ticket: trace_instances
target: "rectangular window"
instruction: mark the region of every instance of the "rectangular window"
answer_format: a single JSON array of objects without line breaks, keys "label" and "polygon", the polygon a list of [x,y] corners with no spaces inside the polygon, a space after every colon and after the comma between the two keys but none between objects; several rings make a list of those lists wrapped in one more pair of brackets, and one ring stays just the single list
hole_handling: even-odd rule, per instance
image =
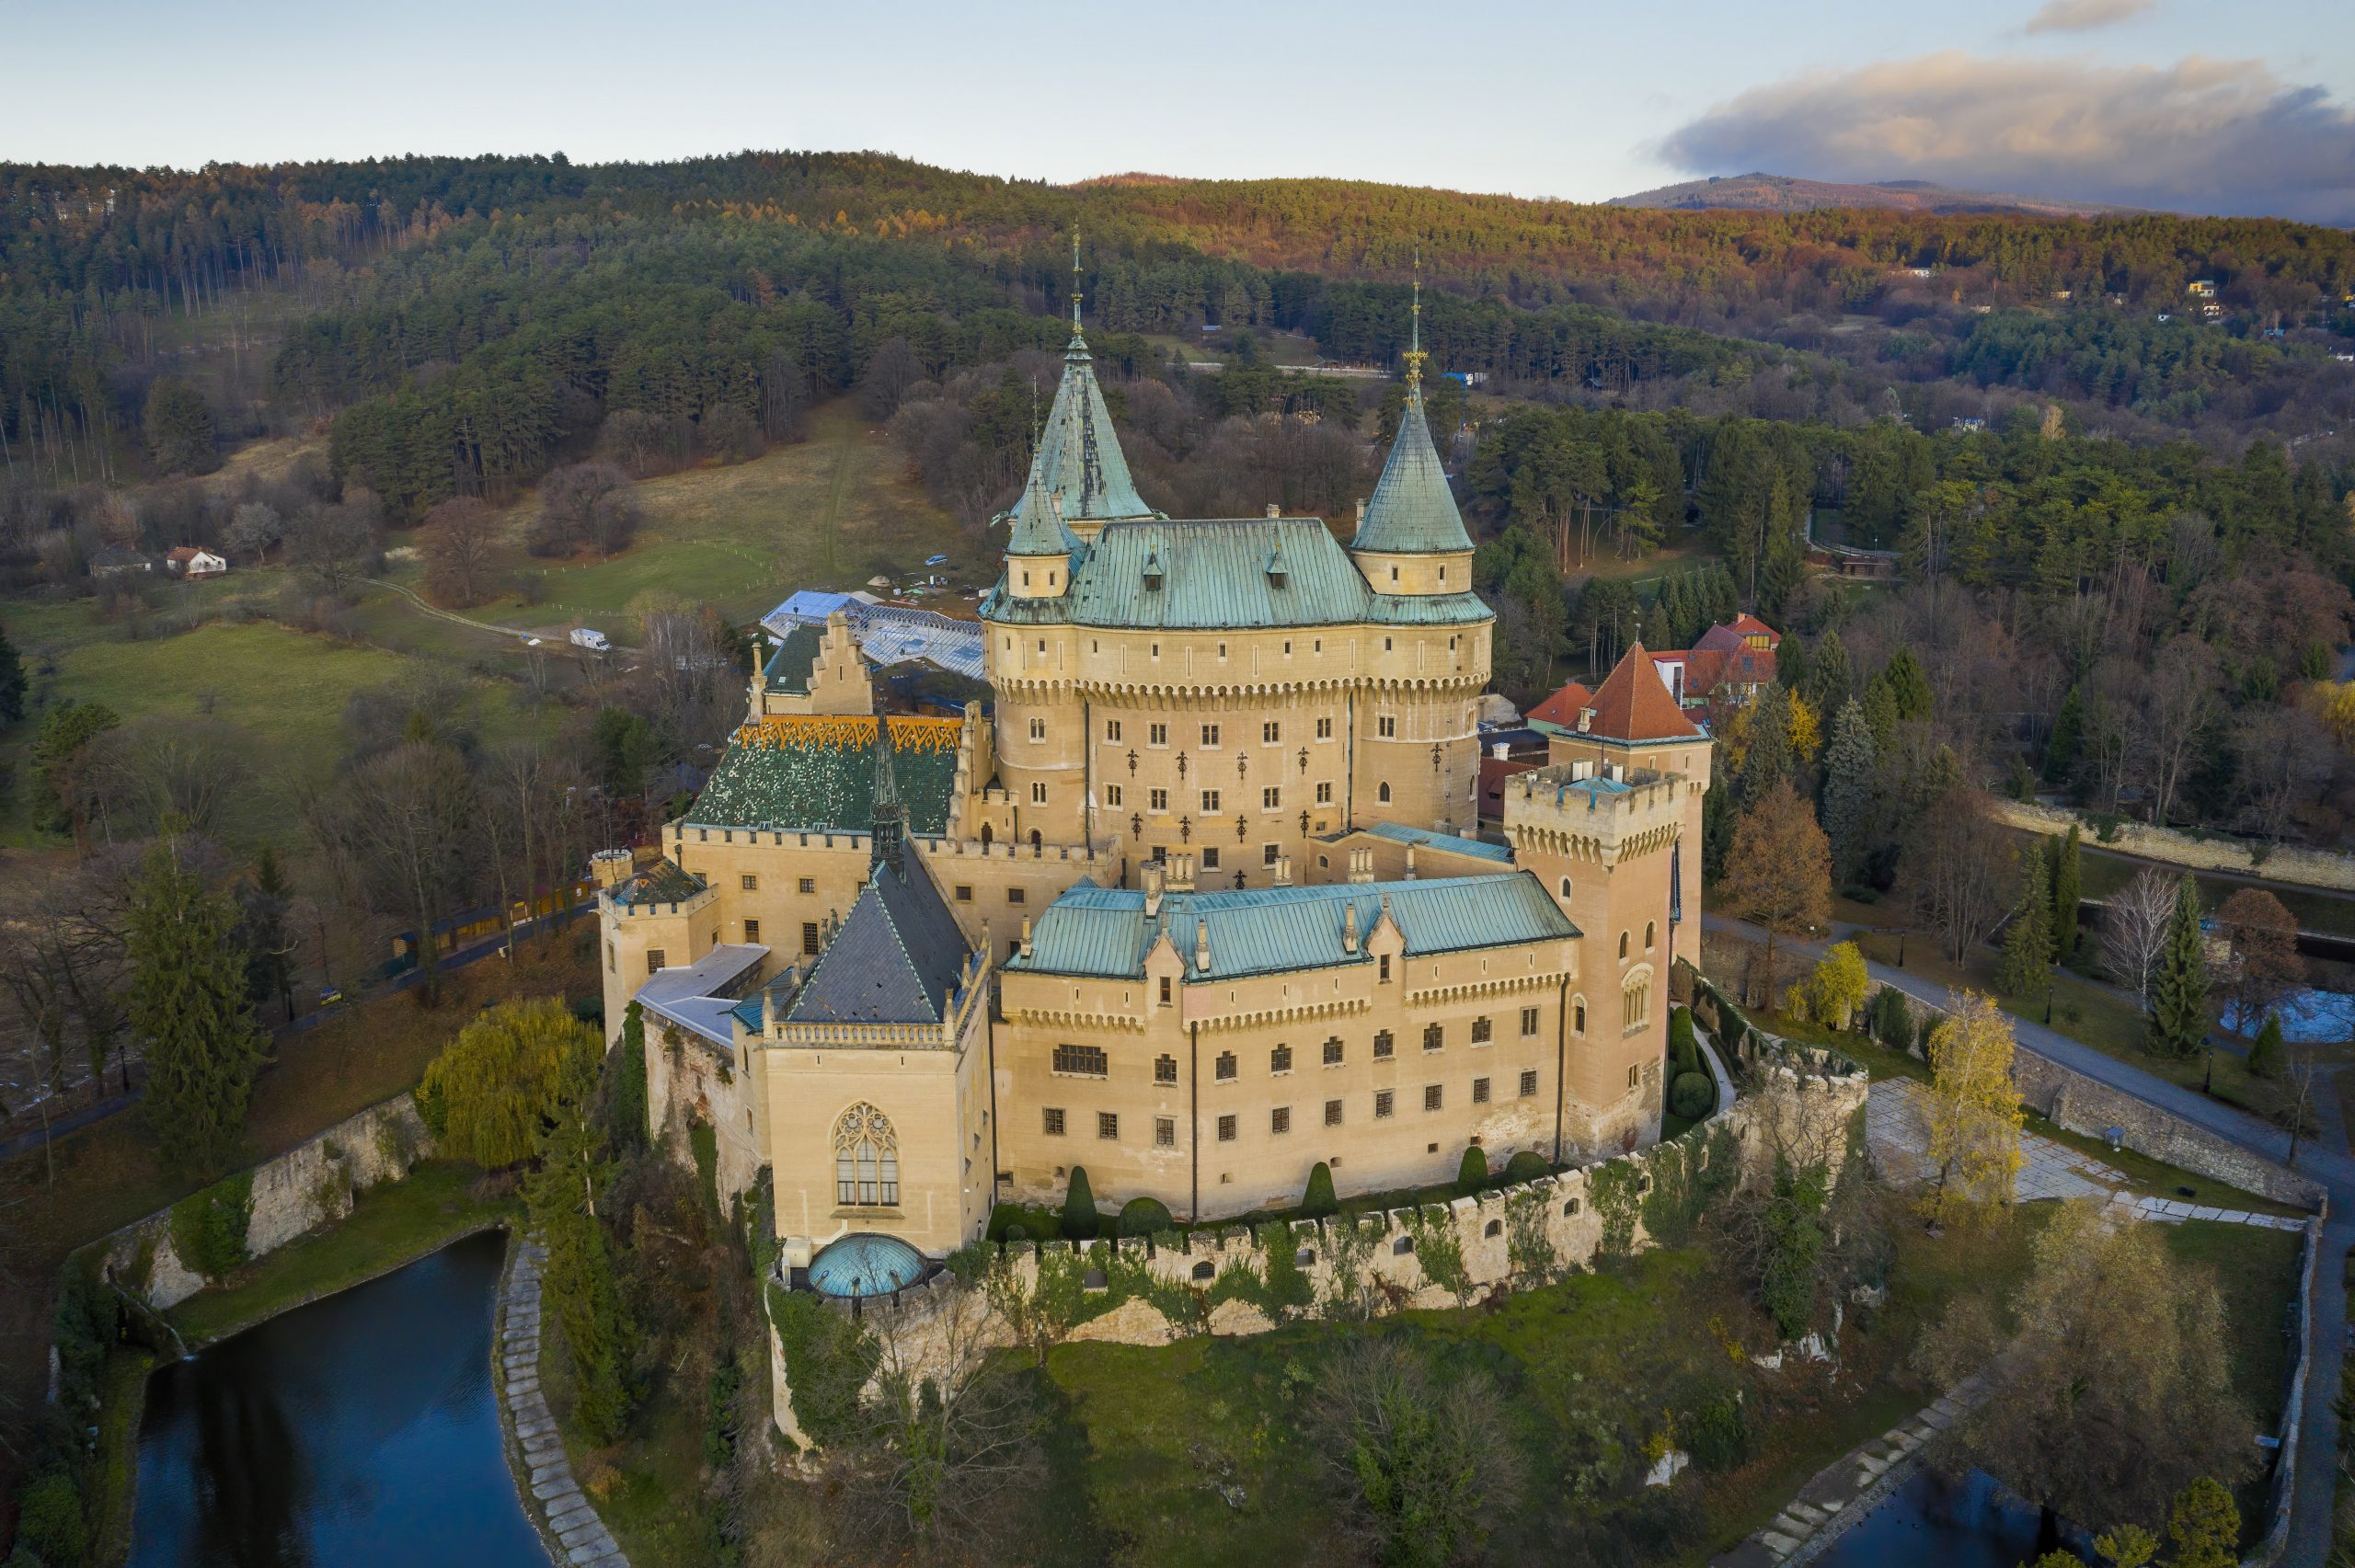
[{"label": "rectangular window", "polygon": [[973,898],[973,887],[970,885],[957,885],[955,888],[955,899],[960,903],[971,903]]},{"label": "rectangular window", "polygon": [[1539,1076],[1537,1070],[1525,1070],[1520,1074],[1519,1084],[1519,1093],[1521,1097],[1533,1097],[1538,1093]]},{"label": "rectangular window", "polygon": [[1160,1005],[1166,1006],[1172,1003],[1172,978],[1167,976],[1159,977],[1158,998]]},{"label": "rectangular window", "polygon": [[1065,1112],[1062,1107],[1041,1108],[1044,1135],[1060,1137],[1065,1134]]},{"label": "rectangular window", "polygon": [[1155,1065],[1155,1079],[1157,1083],[1174,1084],[1178,1080],[1178,1065],[1173,1056],[1166,1053],[1156,1058]]},{"label": "rectangular window", "polygon": [[1318,806],[1330,805],[1333,800],[1333,784],[1329,781],[1319,781],[1315,786],[1315,801]]},{"label": "rectangular window", "polygon": [[1148,793],[1148,809],[1157,813],[1167,812],[1167,789],[1160,787],[1152,787]]},{"label": "rectangular window", "polygon": [[1473,1080],[1472,1092],[1472,1101],[1476,1104],[1490,1103],[1490,1079],[1483,1076]]},{"label": "rectangular window", "polygon": [[1109,1059],[1105,1050],[1098,1047],[1074,1045],[1056,1045],[1052,1053],[1052,1070],[1057,1073],[1105,1078],[1109,1073]]},{"label": "rectangular window", "polygon": [[1121,722],[1118,719],[1107,719],[1105,738],[1108,742],[1119,742],[1121,738]]},{"label": "rectangular window", "polygon": [[1174,1117],[1156,1117],[1155,1121],[1155,1145],[1158,1148],[1174,1148],[1176,1144]]},{"label": "rectangular window", "polygon": [[1523,1037],[1534,1036],[1539,1032],[1540,1008],[1534,1006],[1521,1009],[1521,1033]]},{"label": "rectangular window", "polygon": [[1344,1043],[1337,1036],[1327,1039],[1323,1046],[1322,1059],[1325,1066],[1343,1065],[1344,1060]]},{"label": "rectangular window", "polygon": [[1289,1044],[1279,1044],[1270,1050],[1270,1071],[1277,1074],[1289,1073],[1292,1067],[1292,1051]]},{"label": "rectangular window", "polygon": [[1119,1134],[1119,1117],[1116,1113],[1099,1112],[1097,1116],[1097,1137],[1104,1140],[1117,1140]]},{"label": "rectangular window", "polygon": [[1333,720],[1328,716],[1319,716],[1315,722],[1315,738],[1321,740],[1329,739],[1333,738]]},{"label": "rectangular window", "polygon": [[1271,842],[1263,845],[1263,865],[1271,867],[1277,864],[1281,857],[1281,845]]},{"label": "rectangular window", "polygon": [[1220,744],[1220,725],[1205,723],[1200,727],[1201,745],[1206,748],[1214,748]]},{"label": "rectangular window", "polygon": [[1395,1108],[1395,1091],[1385,1089],[1375,1092],[1373,1114],[1376,1119],[1392,1117]]},{"label": "rectangular window", "polygon": [[1376,1033],[1373,1041],[1373,1057],[1378,1060],[1393,1058],[1395,1050],[1394,1036],[1390,1031],[1384,1030]]},{"label": "rectangular window", "polygon": [[1627,1070],[1626,1077],[1627,1088],[1632,1091],[1638,1086],[1639,1079],[1639,1066],[1632,1063]]},{"label": "rectangular window", "polygon": [[1272,1135],[1284,1135],[1289,1133],[1291,1125],[1290,1118],[1290,1109],[1287,1105],[1270,1108],[1270,1130]]},{"label": "rectangular window", "polygon": [[1011,905],[1021,905],[1027,902],[1027,890],[1019,886],[1007,888],[1006,900]]},{"label": "rectangular window", "polygon": [[1034,782],[1031,785],[1031,799],[1033,804],[1042,805],[1047,802],[1047,784],[1042,782]]},{"label": "rectangular window", "polygon": [[1272,810],[1281,809],[1281,789],[1277,786],[1264,786],[1262,792],[1262,809]]},{"label": "rectangular window", "polygon": [[649,949],[646,954],[647,968],[649,976],[666,967],[666,955],[663,949]]},{"label": "rectangular window", "polygon": [[1396,715],[1383,715],[1376,717],[1377,737],[1384,738],[1396,738]]},{"label": "rectangular window", "polygon": [[1200,793],[1200,809],[1205,813],[1217,813],[1220,808],[1220,791],[1205,789]]},{"label": "rectangular window", "polygon": [[1262,730],[1263,743],[1274,744],[1281,742],[1281,727],[1280,723],[1273,721],[1263,722]]},{"label": "rectangular window", "polygon": [[1155,722],[1148,725],[1148,746],[1159,748],[1167,746],[1167,727],[1166,723]]},{"label": "rectangular window", "polygon": [[798,879],[797,892],[802,895],[815,895],[815,879],[811,877],[801,877]]},{"label": "rectangular window", "polygon": [[1428,1113],[1442,1110],[1443,1103],[1443,1090],[1442,1085],[1431,1084],[1425,1087],[1423,1099],[1424,1108]]},{"label": "rectangular window", "polygon": [[1116,784],[1109,784],[1104,786],[1105,802],[1108,807],[1118,807],[1123,804],[1123,786]]},{"label": "rectangular window", "polygon": [[1324,1102],[1324,1125],[1327,1127],[1336,1127],[1343,1124],[1343,1101],[1339,1099],[1330,1099]]},{"label": "rectangular window", "polygon": [[1222,1052],[1214,1060],[1214,1077],[1217,1082],[1233,1082],[1237,1077],[1237,1059],[1233,1052]]},{"label": "rectangular window", "polygon": [[756,919],[745,919],[743,922],[743,942],[748,944],[757,944],[760,941],[760,921]]},{"label": "rectangular window", "polygon": [[1444,1043],[1443,1026],[1436,1022],[1426,1026],[1423,1035],[1423,1047],[1428,1053],[1442,1049]]},{"label": "rectangular window", "polygon": [[757,875],[744,874],[740,878],[740,885],[742,891],[756,891],[758,885]]},{"label": "rectangular window", "polygon": [[1391,978],[1391,962],[1390,956],[1385,954],[1378,956],[1378,981],[1387,983]]},{"label": "rectangular window", "polygon": [[1046,727],[1043,717],[1031,717],[1028,722],[1028,735],[1031,741],[1043,741],[1046,738]]},{"label": "rectangular window", "polygon": [[1237,1116],[1231,1114],[1220,1116],[1217,1120],[1217,1131],[1218,1140],[1222,1142],[1229,1142],[1236,1140],[1237,1126]]},{"label": "rectangular window", "polygon": [[1586,1008],[1582,1000],[1574,1004],[1574,1028],[1576,1032],[1582,1034],[1586,1031]]},{"label": "rectangular window", "polygon": [[1474,1045],[1488,1043],[1492,1040],[1492,1019],[1484,1015],[1476,1018],[1471,1024],[1471,1040]]},{"label": "rectangular window", "polygon": [[820,927],[817,921],[803,921],[801,925],[801,950],[804,956],[816,956],[820,951]]},{"label": "rectangular window", "polygon": [[1220,867],[1220,850],[1215,846],[1205,846],[1200,852],[1200,865],[1204,871],[1214,871]]}]

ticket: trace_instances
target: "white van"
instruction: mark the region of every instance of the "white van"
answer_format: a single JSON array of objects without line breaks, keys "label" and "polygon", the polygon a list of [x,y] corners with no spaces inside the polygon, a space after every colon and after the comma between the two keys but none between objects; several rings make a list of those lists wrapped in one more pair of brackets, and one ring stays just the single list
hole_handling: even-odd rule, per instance
[{"label": "white van", "polygon": [[604,634],[591,628],[578,626],[569,633],[569,640],[573,645],[592,651],[603,652],[610,650],[610,642]]}]

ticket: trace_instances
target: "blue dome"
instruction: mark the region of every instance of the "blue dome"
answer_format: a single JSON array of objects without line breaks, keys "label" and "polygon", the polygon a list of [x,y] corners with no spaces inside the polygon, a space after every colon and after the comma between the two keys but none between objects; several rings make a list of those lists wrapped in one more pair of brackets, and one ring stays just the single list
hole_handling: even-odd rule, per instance
[{"label": "blue dome", "polygon": [[807,1270],[810,1286],[820,1294],[839,1298],[863,1298],[887,1295],[918,1280],[925,1263],[915,1248],[896,1238],[875,1233],[854,1233],[831,1243],[816,1254]]}]

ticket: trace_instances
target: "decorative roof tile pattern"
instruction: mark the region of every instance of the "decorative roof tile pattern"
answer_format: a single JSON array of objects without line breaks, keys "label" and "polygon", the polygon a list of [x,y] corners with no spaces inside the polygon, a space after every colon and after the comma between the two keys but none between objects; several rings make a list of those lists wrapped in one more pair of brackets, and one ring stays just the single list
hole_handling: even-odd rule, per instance
[{"label": "decorative roof tile pattern", "polygon": [[1588,704],[1595,713],[1589,733],[1608,738],[1630,741],[1651,741],[1698,738],[1701,733],[1688,719],[1641,643],[1632,645]]},{"label": "decorative roof tile pattern", "polygon": [[1430,437],[1419,384],[1411,389],[1389,456],[1350,548],[1356,551],[1400,554],[1468,552],[1473,549],[1442,464]]},{"label": "decorative roof tile pattern", "polygon": [[917,860],[902,875],[879,865],[787,1009],[785,1023],[937,1024],[947,1013],[968,957],[968,945],[928,870]]},{"label": "decorative roof tile pattern", "polygon": [[[879,720],[873,716],[769,715],[740,728],[684,821],[693,826],[790,830],[869,831],[873,826],[875,773],[872,752]],[[894,773],[912,833],[936,835],[947,832],[962,727],[961,719],[893,716],[888,719]]]},{"label": "decorative roof tile pattern", "polygon": [[[1074,886],[1048,907],[1035,925],[1030,953],[1007,961],[1008,970],[1112,978],[1141,976],[1145,956],[1165,928],[1186,960],[1188,983],[1367,962],[1364,942],[1387,905],[1410,956],[1574,936],[1580,933],[1533,875],[1522,874],[1165,895],[1157,916],[1146,917],[1143,891]],[[1354,955],[1344,947],[1347,910],[1355,907],[1360,941]],[[1197,935],[1205,927],[1211,959],[1207,969],[1195,964]]]}]

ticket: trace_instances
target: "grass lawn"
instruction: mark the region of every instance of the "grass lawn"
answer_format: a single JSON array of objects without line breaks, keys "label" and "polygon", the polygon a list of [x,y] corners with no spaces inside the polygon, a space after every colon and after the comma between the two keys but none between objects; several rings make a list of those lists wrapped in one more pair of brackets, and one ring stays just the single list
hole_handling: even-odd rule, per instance
[{"label": "grass lawn", "polygon": [[2213,1221],[2188,1221],[2165,1228],[2169,1252],[2179,1261],[2209,1265],[2223,1295],[2234,1387],[2257,1415],[2258,1431],[2273,1431],[2280,1419],[2294,1348],[2288,1333],[2290,1310],[2297,1293],[2303,1238],[2297,1234]]},{"label": "grass lawn", "polygon": [[363,1282],[429,1253],[461,1236],[513,1219],[521,1207],[503,1190],[509,1184],[488,1182],[479,1168],[459,1162],[435,1161],[419,1164],[405,1181],[381,1184],[360,1195],[350,1214],[339,1223],[321,1228],[236,1271],[224,1285],[199,1293],[166,1314],[192,1346],[223,1338],[285,1310]]}]

